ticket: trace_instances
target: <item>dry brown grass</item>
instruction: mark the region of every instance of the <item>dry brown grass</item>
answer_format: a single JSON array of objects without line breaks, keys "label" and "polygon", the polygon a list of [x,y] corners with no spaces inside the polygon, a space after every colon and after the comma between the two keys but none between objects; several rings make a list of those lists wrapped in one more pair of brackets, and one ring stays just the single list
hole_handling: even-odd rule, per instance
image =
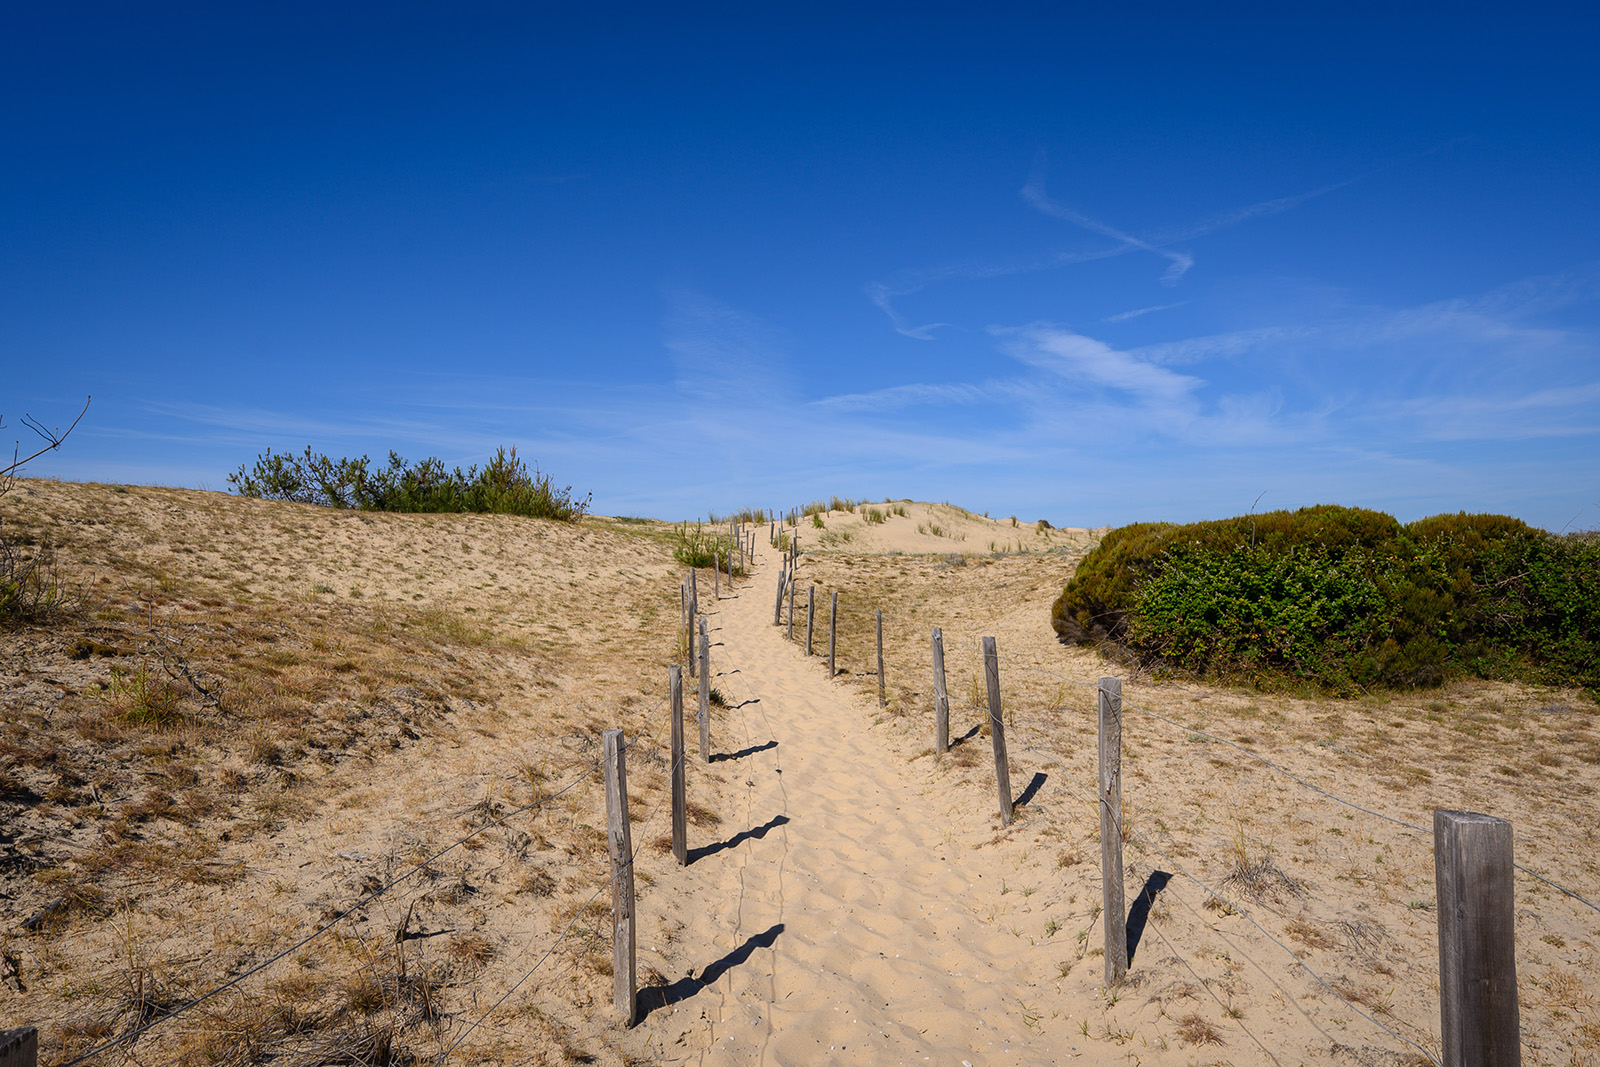
[{"label": "dry brown grass", "polygon": [[[601,799],[593,768],[601,728],[649,739],[676,635],[676,572],[665,539],[651,529],[591,520],[575,525],[486,516],[371,516],[177,490],[22,481],[5,502],[5,525],[25,540],[52,539],[61,572],[82,592],[76,613],[6,634],[0,664],[12,682],[0,695],[0,807],[16,833],[0,850],[0,882],[25,924],[0,936],[0,950],[30,992],[27,1008],[8,1002],[1,1025],[41,1022],[44,1063],[68,1058],[262,960],[473,829],[489,828],[232,994],[226,1009],[199,1010],[138,1040],[139,1056],[167,1062],[403,1062],[438,1055],[437,1021],[503,985],[547,923],[528,924],[527,911],[560,914],[604,884],[604,837],[592,828]],[[567,1049],[606,1047],[585,1007],[605,993],[590,914],[550,967],[569,972],[542,1025]],[[652,810],[663,786],[644,743],[632,784],[640,810]],[[467,1054],[475,1062],[526,1062],[510,1048],[496,1055],[491,1030]],[[561,799],[500,826],[494,820],[577,782]],[[399,927],[402,914],[411,926],[400,944],[350,932]],[[517,921],[488,917],[489,905],[515,896]],[[130,906],[139,919],[115,934]]]}]

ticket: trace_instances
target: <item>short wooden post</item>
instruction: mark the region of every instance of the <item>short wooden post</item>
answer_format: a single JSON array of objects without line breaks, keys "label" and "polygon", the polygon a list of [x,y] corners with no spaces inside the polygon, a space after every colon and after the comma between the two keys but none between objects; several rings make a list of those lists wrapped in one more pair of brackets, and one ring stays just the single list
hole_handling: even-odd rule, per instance
[{"label": "short wooden post", "polygon": [[713,572],[714,578],[714,600],[720,600],[721,558],[720,552],[714,552],[713,560],[714,560]]},{"label": "short wooden post", "polygon": [[1520,1065],[1520,1026],[1514,953],[1513,832],[1509,821],[1481,814],[1440,809],[1434,812],[1437,913],[1439,930],[1442,1052],[1444,1067],[1500,1067]]},{"label": "short wooden post", "polygon": [[608,839],[612,868],[612,905],[614,936],[613,967],[614,1006],[629,1027],[635,1022],[637,1001],[634,871],[626,784],[625,749],[622,729],[608,729],[602,733],[606,795]]},{"label": "short wooden post", "polygon": [[700,637],[699,711],[700,745],[703,762],[710,762],[710,684],[709,643],[707,637],[706,622],[703,616],[700,621]]},{"label": "short wooden post", "polygon": [[831,596],[830,611],[830,627],[828,661],[828,675],[830,679],[836,676],[836,648],[838,592],[834,591]]},{"label": "short wooden post", "polygon": [[697,606],[694,602],[691,594],[690,607],[690,621],[687,628],[688,633],[687,643],[689,672],[692,678],[696,672],[696,663],[697,653],[695,625],[694,621],[698,616]]},{"label": "short wooden post", "polygon": [[686,826],[686,780],[682,674],[680,665],[671,665],[669,669],[669,683],[671,714],[671,786],[672,852],[679,865],[687,865]]},{"label": "short wooden post", "polygon": [[37,1029],[32,1026],[0,1032],[0,1067],[37,1067]]},{"label": "short wooden post", "polygon": [[680,607],[681,625],[687,627],[689,622],[688,609],[688,600],[687,581],[680,582]]},{"label": "short wooden post", "polygon": [[1104,934],[1105,981],[1108,986],[1120,983],[1128,968],[1123,855],[1121,761],[1121,683],[1119,678],[1101,677],[1098,681],[1098,740]]},{"label": "short wooden post", "polygon": [[695,568],[691,567],[689,573],[690,599],[692,603],[697,603],[697,572]]},{"label": "short wooden post", "polygon": [[886,707],[885,672],[883,650],[883,627],[882,612],[879,608],[876,612],[876,636],[879,707]]},{"label": "short wooden post", "polygon": [[780,625],[784,591],[787,580],[787,573],[785,569],[780,569],[778,580],[774,612],[774,625]]},{"label": "short wooden post", "polygon": [[794,634],[794,592],[795,584],[792,573],[788,581],[787,600],[787,639],[792,642]]},{"label": "short wooden post", "polygon": [[982,642],[986,686],[1001,819],[1002,825],[1009,825],[1014,816],[1013,800],[1009,780],[1009,766],[1005,737],[999,684],[997,648],[994,637],[983,637]]},{"label": "short wooden post", "polygon": [[947,692],[942,632],[940,627],[932,627],[932,648],[936,753],[940,754],[947,753],[949,746],[949,705]]},{"label": "short wooden post", "polygon": [[807,609],[806,634],[806,654],[809,658],[813,653],[813,635],[815,616],[815,596],[816,588],[814,584],[809,587]]}]

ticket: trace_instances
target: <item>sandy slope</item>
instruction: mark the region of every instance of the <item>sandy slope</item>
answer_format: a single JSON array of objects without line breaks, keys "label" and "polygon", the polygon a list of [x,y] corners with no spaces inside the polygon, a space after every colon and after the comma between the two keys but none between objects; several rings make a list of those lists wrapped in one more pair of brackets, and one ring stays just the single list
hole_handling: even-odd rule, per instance
[{"label": "sandy slope", "polygon": [[876,710],[780,639],[759,581],[720,603],[712,619],[717,681],[733,708],[716,723],[713,767],[726,768],[735,802],[725,824],[737,843],[697,857],[683,880],[684,941],[706,947],[700,978],[711,984],[682,1003],[654,1010],[664,1019],[648,1021],[647,1054],[663,1062],[808,1064],[817,1062],[990,1064],[1056,1062],[1076,1051],[1070,1042],[1032,1033],[1018,1003],[1019,942],[982,914],[997,876],[987,857],[971,848],[973,835],[990,836],[986,822],[948,792],[935,789],[867,727]]}]

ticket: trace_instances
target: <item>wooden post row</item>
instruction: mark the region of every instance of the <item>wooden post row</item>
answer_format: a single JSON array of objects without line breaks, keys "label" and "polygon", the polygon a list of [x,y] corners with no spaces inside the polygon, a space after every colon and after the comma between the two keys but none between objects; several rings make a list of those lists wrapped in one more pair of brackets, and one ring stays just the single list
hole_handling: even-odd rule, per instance
[{"label": "wooden post row", "polygon": [[997,648],[994,637],[983,637],[982,644],[985,677],[1001,820],[1002,825],[1009,825],[1014,816],[1013,801],[1009,780],[1009,766],[1005,737],[999,684]]},{"label": "wooden post row", "polygon": [[709,642],[707,636],[706,621],[703,616],[700,621],[700,634],[701,638],[700,651],[699,700],[700,747],[703,762],[710,762],[710,702],[709,695],[710,685]]},{"label": "wooden post row", "polygon": [[1520,1064],[1520,1026],[1514,950],[1513,835],[1510,822],[1478,813],[1436,809],[1434,816],[1437,910],[1440,955],[1441,1039],[1444,1067],[1500,1067]]},{"label": "wooden post row", "polygon": [[815,617],[815,596],[816,588],[814,584],[809,587],[807,609],[806,634],[806,654],[809,658],[813,653],[813,633]]},{"label": "wooden post row", "polygon": [[671,714],[671,784],[672,852],[679,865],[687,865],[686,826],[686,780],[682,674],[680,665],[671,665],[669,669],[669,683]]},{"label": "wooden post row", "polygon": [[883,650],[883,627],[882,610],[878,609],[875,616],[876,626],[877,667],[879,707],[886,707],[885,672]]},{"label": "wooden post row", "polygon": [[622,729],[608,729],[602,733],[607,815],[607,833],[612,869],[612,909],[614,936],[613,957],[613,987],[614,1005],[626,1025],[632,1026],[636,1019],[637,999],[635,905],[633,857],[626,785],[625,752]]},{"label": "wooden post row", "polygon": [[949,747],[949,705],[946,687],[944,652],[941,627],[932,627],[932,653],[935,725],[935,745],[936,753],[943,754],[947,752]]},{"label": "wooden post row", "polygon": [[834,591],[831,596],[830,613],[829,621],[830,625],[828,661],[828,674],[830,679],[836,676],[836,649],[838,592]]},{"label": "wooden post row", "polygon": [[1121,757],[1122,742],[1121,683],[1119,678],[1103,677],[1098,680],[1098,788],[1100,800],[1104,935],[1105,980],[1107,985],[1116,985],[1125,976],[1128,966],[1123,856]]}]

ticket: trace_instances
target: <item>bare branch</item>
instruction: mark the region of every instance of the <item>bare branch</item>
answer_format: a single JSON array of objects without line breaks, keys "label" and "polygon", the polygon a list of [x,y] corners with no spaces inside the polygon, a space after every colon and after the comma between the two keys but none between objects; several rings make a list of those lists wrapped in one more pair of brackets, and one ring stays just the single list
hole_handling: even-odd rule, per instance
[{"label": "bare branch", "polygon": [[46,446],[27,457],[17,460],[16,456],[18,449],[14,449],[13,464],[0,471],[0,477],[10,476],[21,467],[44,453],[58,448],[73,431],[87,411],[92,397],[86,396],[85,406],[65,431],[58,430],[47,430],[29,414],[24,415],[22,422],[47,442]]}]

